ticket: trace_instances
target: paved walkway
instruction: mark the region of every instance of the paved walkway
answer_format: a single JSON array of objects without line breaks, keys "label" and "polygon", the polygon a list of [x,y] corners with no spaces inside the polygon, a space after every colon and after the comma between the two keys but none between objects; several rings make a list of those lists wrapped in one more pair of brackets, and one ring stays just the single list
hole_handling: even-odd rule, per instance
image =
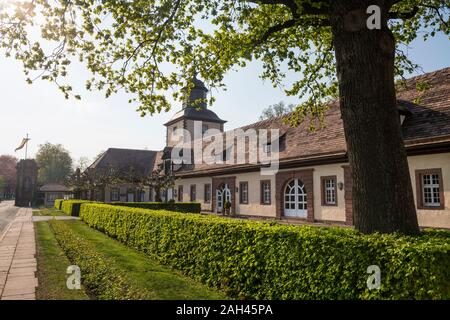
[{"label": "paved walkway", "polygon": [[35,300],[35,292],[38,282],[35,273],[37,270],[37,264],[35,256],[36,250],[35,241],[34,226],[32,220],[32,212],[31,208],[20,208],[14,220],[4,231],[3,235],[0,235],[0,300]]}]

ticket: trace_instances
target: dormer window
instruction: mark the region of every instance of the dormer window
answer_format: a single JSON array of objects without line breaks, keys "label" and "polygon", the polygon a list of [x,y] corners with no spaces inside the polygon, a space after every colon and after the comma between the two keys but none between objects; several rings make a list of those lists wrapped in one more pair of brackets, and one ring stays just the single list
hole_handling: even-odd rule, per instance
[{"label": "dormer window", "polygon": [[400,114],[400,124],[402,125],[406,117],[406,115]]},{"label": "dormer window", "polygon": [[265,154],[270,155],[272,150],[271,145],[271,143],[266,143],[268,144],[263,145],[263,149],[264,153],[267,153]]},{"label": "dormer window", "polygon": [[399,114],[399,118],[400,124],[401,126],[405,120],[407,116],[412,114],[408,106],[408,103],[404,101],[398,101],[397,108]]}]

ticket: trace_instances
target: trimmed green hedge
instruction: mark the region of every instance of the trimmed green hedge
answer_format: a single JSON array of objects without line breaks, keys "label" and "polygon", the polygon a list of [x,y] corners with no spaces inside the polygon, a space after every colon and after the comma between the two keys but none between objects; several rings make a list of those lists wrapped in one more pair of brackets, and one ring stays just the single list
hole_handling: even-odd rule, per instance
[{"label": "trimmed green hedge", "polygon": [[[113,205],[145,209],[160,210],[166,210],[187,213],[201,213],[201,207],[200,203],[172,203],[150,202],[114,202],[109,204]],[[67,214],[74,216],[79,216],[80,206],[83,203],[91,203],[94,201],[86,200],[67,200],[59,199],[55,201],[55,209],[61,210]]]},{"label": "trimmed green hedge", "polygon": [[127,300],[148,299],[152,298],[150,293],[133,287],[129,283],[129,281],[124,273],[112,267],[108,260],[98,253],[92,245],[82,237],[76,234],[63,222],[55,220],[50,220],[49,223],[52,229],[56,239],[70,261],[74,264],[80,267],[82,283],[99,299],[112,300]]},{"label": "trimmed green hedge", "polygon": [[165,203],[161,202],[114,202],[109,204],[113,205],[124,206],[129,207],[147,209],[160,210],[164,210],[180,212],[187,213],[201,213],[201,203],[192,202],[170,203],[169,202]]},{"label": "trimmed green hedge", "polygon": [[91,203],[94,201],[84,200],[66,200],[64,201],[63,201],[61,206],[61,210],[65,213],[72,216],[79,216],[80,208],[81,204],[86,203]]},{"label": "trimmed green hedge", "polygon": [[[80,216],[87,224],[115,238],[129,246],[140,250],[163,263],[183,271],[190,276],[211,286],[225,290],[231,297],[263,299],[450,299],[450,236],[448,232],[428,231],[417,237],[400,236],[396,234],[386,235],[379,234],[363,235],[349,229],[304,226],[300,227],[199,215],[190,215],[160,210],[154,211],[101,204],[82,204]],[[367,268],[371,265],[378,265],[381,270],[381,289],[367,289]]]},{"label": "trimmed green hedge", "polygon": [[61,210],[63,201],[65,200],[63,199],[56,199],[54,204],[54,208],[58,210]]}]

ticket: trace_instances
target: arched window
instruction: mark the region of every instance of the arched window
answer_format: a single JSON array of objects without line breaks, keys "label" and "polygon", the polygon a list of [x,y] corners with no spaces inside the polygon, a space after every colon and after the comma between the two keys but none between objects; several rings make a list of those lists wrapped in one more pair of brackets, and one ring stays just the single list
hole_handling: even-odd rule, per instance
[{"label": "arched window", "polygon": [[306,190],[304,185],[301,181],[297,179],[293,179],[293,180],[289,182],[286,186],[284,194],[284,215],[288,217],[294,217],[307,218],[307,197]]},{"label": "arched window", "polygon": [[222,184],[216,191],[216,212],[223,212],[224,206],[226,202],[230,202],[231,204],[231,192],[228,186],[228,184]]}]

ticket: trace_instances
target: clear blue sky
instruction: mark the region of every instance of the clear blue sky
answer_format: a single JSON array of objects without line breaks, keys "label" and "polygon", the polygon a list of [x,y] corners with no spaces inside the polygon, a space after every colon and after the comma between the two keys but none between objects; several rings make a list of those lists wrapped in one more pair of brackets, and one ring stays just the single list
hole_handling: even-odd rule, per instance
[{"label": "clear blue sky", "polygon": [[[14,150],[26,133],[30,133],[29,155],[34,156],[39,144],[47,142],[63,144],[75,160],[84,155],[92,159],[101,151],[110,147],[159,150],[165,146],[165,129],[163,125],[181,106],[176,104],[169,113],[141,118],[135,110],[135,106],[128,104],[128,96],[123,93],[106,100],[100,92],[82,92],[82,101],[66,100],[54,85],[43,81],[38,81],[32,85],[27,85],[19,62],[0,56],[0,91],[2,96],[0,102],[0,154],[13,154],[22,159],[24,155],[22,150],[15,154]],[[258,76],[261,70],[259,63],[255,62],[237,72],[229,73],[225,79],[228,86],[228,91],[214,93],[217,99],[213,109],[222,119],[229,120],[224,129],[230,129],[257,121],[263,108],[282,100],[288,103],[298,103],[296,97],[287,97],[281,89],[273,88],[271,82],[263,82]],[[421,65],[425,73],[450,66],[450,43],[448,38],[441,35],[426,42],[417,41],[411,46],[409,53],[413,60]],[[75,88],[82,89],[88,74],[80,67],[71,78]],[[291,73],[287,81],[293,81],[297,75]]]}]

